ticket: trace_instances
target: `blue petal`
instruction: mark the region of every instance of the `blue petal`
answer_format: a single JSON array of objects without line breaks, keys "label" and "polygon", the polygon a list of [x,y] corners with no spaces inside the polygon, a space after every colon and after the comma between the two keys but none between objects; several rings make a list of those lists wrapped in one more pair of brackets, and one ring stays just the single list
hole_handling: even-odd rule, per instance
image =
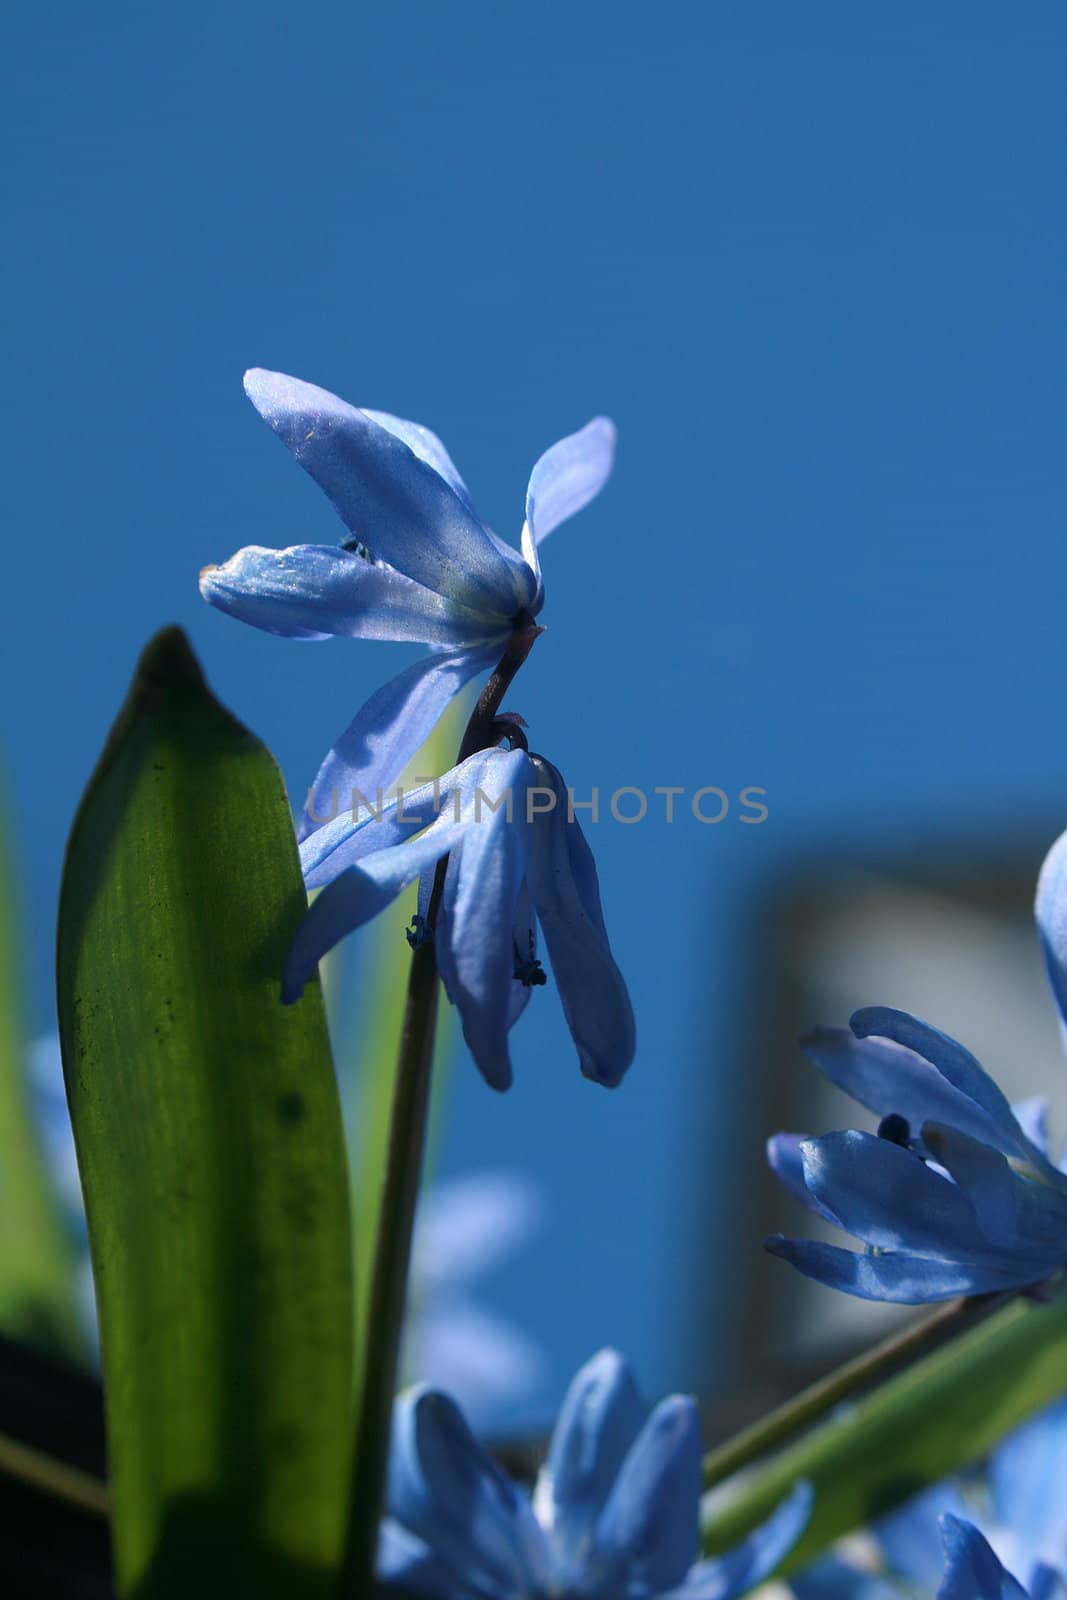
[{"label": "blue petal", "polygon": [[1030,1575],[1028,1585],[1030,1600],[1067,1600],[1067,1573],[1040,1562]]},{"label": "blue petal", "polygon": [[395,1402],[386,1499],[388,1513],[429,1548],[439,1560],[453,1567],[472,1589],[510,1600],[540,1589],[548,1569],[545,1539],[534,1517],[528,1499],[492,1461],[472,1435],[456,1405],[445,1395],[423,1387],[402,1395]]},{"label": "blue petal", "polygon": [[329,497],[348,529],[380,559],[428,589],[493,616],[512,617],[534,597],[534,577],[524,560],[495,538],[436,467],[398,434],[323,389],[288,376],[256,369],[246,374],[245,389],[253,403],[298,461]]},{"label": "blue petal", "polygon": [[808,1187],[804,1176],[803,1147],[810,1140],[805,1136],[783,1132],[771,1137],[767,1142],[766,1151],[769,1165],[774,1173],[792,1195],[808,1210],[834,1225],[841,1226],[839,1219],[816,1197]]},{"label": "blue petal", "polygon": [[1039,1562],[1030,1575],[1029,1588],[1030,1600],[1067,1600],[1067,1574],[1043,1562]]},{"label": "blue petal", "polygon": [[918,1495],[901,1507],[878,1520],[871,1530],[885,1558],[889,1570],[895,1577],[908,1579],[922,1593],[933,1594],[943,1572],[944,1550],[940,1519],[947,1514],[966,1516],[966,1508],[958,1486],[953,1483],[943,1483]]},{"label": "blue petal", "polygon": [[999,1091],[971,1058],[972,1069],[992,1092],[992,1102],[1002,1114],[992,1115],[975,1097],[951,1081],[924,1051],[906,1047],[910,1041],[893,1042],[888,1036],[868,1037],[895,1025],[890,1019],[904,1015],[871,1008],[852,1018],[855,1033],[843,1028],[817,1028],[800,1041],[805,1052],[826,1077],[881,1118],[894,1112],[906,1118],[914,1134],[924,1122],[948,1123],[1008,1154],[1030,1158],[1031,1147]]},{"label": "blue petal", "polygon": [[1035,914],[1051,985],[1062,1020],[1067,1024],[1067,831],[1056,840],[1047,854],[1040,873],[1036,893]]},{"label": "blue petal", "polygon": [[949,1173],[955,1184],[971,1203],[980,1231],[994,1243],[1010,1248],[1019,1244],[1020,1205],[1017,1201],[1017,1194],[1026,1182],[1016,1175],[1003,1155],[986,1144],[950,1127],[930,1123],[923,1125],[922,1136],[924,1146],[934,1160]]},{"label": "blue petal", "polygon": [[205,600],[231,616],[275,634],[312,640],[340,636],[414,642],[454,648],[490,639],[506,639],[511,625],[505,617],[490,617],[431,591],[397,571],[335,546],[304,545],[278,550],[255,546],[244,547],[221,566],[207,566],[200,572],[200,591]]},{"label": "blue petal", "polygon": [[1051,1146],[1049,1118],[1049,1102],[1047,1097],[1038,1095],[1012,1104],[1012,1112],[1028,1140],[1043,1155],[1049,1158]]},{"label": "blue petal", "polygon": [[479,1592],[466,1586],[454,1567],[445,1562],[422,1541],[409,1532],[393,1519],[386,1517],[381,1524],[377,1556],[376,1575],[380,1583],[398,1586],[410,1592],[434,1597],[438,1600],[483,1600]]},{"label": "blue petal", "polygon": [[978,1229],[973,1206],[955,1185],[933,1171],[916,1155],[874,1135],[853,1130],[808,1141],[801,1147],[805,1180],[814,1197],[831,1211],[844,1229],[868,1245],[884,1250],[900,1250],[935,1258],[981,1255],[988,1249]]},{"label": "blue petal", "polygon": [[431,656],[415,662],[376,692],[361,709],[322,763],[311,789],[301,822],[300,835],[304,839],[326,820],[351,808],[353,795],[362,795],[371,806],[380,805],[382,796],[392,788],[434,727],[452,699],[473,677],[492,666],[499,652],[496,646],[452,654]]},{"label": "blue petal", "polygon": [[989,1474],[997,1521],[1010,1531],[1030,1562],[1044,1561],[1059,1565],[1067,1561],[1067,1516],[1064,1509],[1064,1487],[1067,1482],[1067,1399],[1062,1400],[1013,1432],[998,1446],[990,1461]]},{"label": "blue petal", "polygon": [[901,1600],[900,1591],[882,1578],[852,1566],[836,1556],[823,1556],[789,1577],[789,1588],[796,1600]]},{"label": "blue petal", "polygon": [[567,820],[567,792],[557,771],[541,758],[535,763],[557,798],[552,812],[537,815],[532,825],[528,879],[531,896],[541,923],[564,1011],[584,1075],[611,1088],[620,1082],[634,1057],[635,1039],[633,1013],[625,983],[613,959],[604,929],[592,858],[577,821]]},{"label": "blue petal", "polygon": [[[364,415],[385,428],[403,442],[446,481],[475,520],[481,524],[491,543],[510,568],[515,562],[515,552],[479,519],[468,489],[441,440],[429,429],[423,425],[399,418],[384,412],[361,408]],[[527,604],[532,606],[534,586],[529,574],[523,573],[521,577],[522,592],[528,597]]]},{"label": "blue petal", "polygon": [[680,1583],[691,1566],[699,1544],[699,1510],[702,1482],[700,1421],[694,1400],[677,1394],[661,1402],[652,1412],[626,1457],[597,1522],[589,1562],[589,1575],[598,1591],[658,1595]]},{"label": "blue petal", "polygon": [[[307,837],[300,846],[300,859],[306,887],[310,890],[328,885],[345,870],[370,855],[402,843],[433,823],[437,817],[454,808],[454,796],[463,776],[463,768],[456,768],[437,781],[431,781],[412,790],[400,790],[392,800],[372,803],[368,796],[366,806],[359,799]],[[433,869],[427,869],[432,882]]]},{"label": "blue petal", "polygon": [[813,1240],[793,1240],[774,1235],[766,1241],[766,1248],[817,1282],[864,1299],[906,1304],[919,1304],[1019,1287],[1032,1280],[1025,1273],[985,1264],[936,1260],[902,1253],[862,1254]]},{"label": "blue petal", "polygon": [[415,1238],[413,1272],[418,1283],[419,1315],[423,1314],[427,1298],[447,1296],[451,1291],[473,1291],[476,1280],[514,1255],[530,1238],[543,1220],[544,1198],[540,1185],[513,1170],[485,1171],[438,1181],[422,1195]]},{"label": "blue petal", "polygon": [[347,935],[376,916],[429,865],[444,856],[461,836],[463,825],[444,815],[416,839],[369,855],[337,876],[316,898],[301,923],[286,960],[282,989],[283,1002],[289,1004],[299,999],[316,966],[323,956]]},{"label": "blue petal", "polygon": [[526,520],[535,545],[539,545],[557,526],[579,512],[601,491],[613,471],[617,434],[610,418],[598,416],[579,431],[558,441],[541,456],[531,472],[526,499]]},{"label": "blue petal", "polygon": [[537,545],[561,523],[578,512],[601,490],[611,473],[614,462],[616,431],[613,423],[606,416],[593,419],[585,428],[555,444],[535,464],[527,490],[526,519],[522,532],[522,553],[535,578],[536,592],[529,609],[536,615],[543,601],[543,586]]},{"label": "blue petal", "polygon": [[[536,916],[527,884],[524,878],[516,900],[513,921],[513,945],[517,962],[521,961],[529,967],[539,966]],[[528,1005],[534,988],[513,976],[509,991],[508,1028],[513,1027]]]},{"label": "blue petal", "polygon": [[535,1506],[541,1523],[550,1530],[554,1582],[560,1591],[578,1583],[588,1551],[592,1531],[624,1461],[645,1420],[646,1411],[627,1363],[616,1351],[605,1348],[584,1365],[573,1380],[564,1399],[535,1492]]},{"label": "blue petal", "polygon": [[1028,1600],[1021,1586],[1003,1567],[985,1539],[972,1524],[952,1516],[945,1516],[943,1524],[947,1566],[936,1600]]},{"label": "blue petal", "polygon": [[442,441],[427,426],[381,411],[361,407],[364,415],[403,441],[419,458],[430,466],[450,487],[471,514],[477,518],[477,513],[466,485]]},{"label": "blue petal", "polygon": [[507,1044],[515,966],[514,923],[519,891],[526,868],[529,829],[525,819],[526,789],[535,772],[525,751],[494,752],[485,764],[461,845],[450,860],[437,925],[435,942],[441,974],[449,996],[460,1012],[464,1037],[479,1069],[491,1087],[505,1091],[513,1080]]},{"label": "blue petal", "polygon": [[[730,1600],[747,1592],[770,1577],[790,1553],[810,1518],[814,1497],[811,1484],[800,1482],[778,1506],[769,1518],[726,1555],[699,1563],[690,1570],[683,1583],[669,1592],[661,1600]],[[846,1591],[851,1598],[872,1594],[857,1583]]]},{"label": "blue petal", "polygon": [[965,1131],[994,1145],[1005,1153],[1016,1154],[1034,1162],[1046,1177],[1058,1177],[1025,1137],[1002,1091],[966,1048],[946,1034],[908,1013],[884,1007],[871,1007],[856,1012],[850,1020],[851,1029],[860,1038],[875,1036],[889,1039],[920,1056],[933,1065],[945,1079],[988,1118],[988,1132],[962,1123],[958,1114],[927,1113],[923,1120],[940,1121],[963,1127]]}]

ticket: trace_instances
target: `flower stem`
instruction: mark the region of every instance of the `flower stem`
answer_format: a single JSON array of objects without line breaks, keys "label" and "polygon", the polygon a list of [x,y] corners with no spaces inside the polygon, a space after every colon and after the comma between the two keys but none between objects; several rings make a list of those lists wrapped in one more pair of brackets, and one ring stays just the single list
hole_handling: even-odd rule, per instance
[{"label": "flower stem", "polygon": [[774,1450],[824,1416],[833,1406],[866,1390],[975,1325],[1013,1297],[1011,1293],[999,1293],[954,1301],[941,1307],[912,1326],[891,1336],[816,1382],[706,1455],[704,1462],[704,1488],[712,1488]]},{"label": "flower stem", "polygon": [[541,633],[545,630],[525,617],[520,617],[502,657],[482,692],[470,718],[459,749],[457,764],[494,742],[494,725],[504,694]]},{"label": "flower stem", "polygon": [[0,1436],[0,1475],[47,1494],[96,1518],[107,1518],[110,1504],[108,1486],[95,1476],[8,1436]]},{"label": "flower stem", "polygon": [[432,941],[417,946],[412,959],[398,1058],[356,1413],[355,1452],[345,1566],[345,1593],[362,1596],[373,1592],[375,1559],[382,1502],[415,1215],[425,1143],[433,1051],[438,1003],[437,969]]},{"label": "flower stem", "polygon": [[[373,1594],[378,1531],[383,1508],[393,1403],[396,1387],[417,1202],[425,1149],[439,992],[434,942],[430,939],[416,946],[411,963],[390,1116],[389,1138],[378,1218],[365,1336],[356,1401],[355,1447],[342,1592],[360,1597]],[[456,763],[494,742],[494,726],[503,696],[543,628],[522,614],[467,724]],[[426,920],[432,932],[447,869],[447,856],[438,865]]]}]

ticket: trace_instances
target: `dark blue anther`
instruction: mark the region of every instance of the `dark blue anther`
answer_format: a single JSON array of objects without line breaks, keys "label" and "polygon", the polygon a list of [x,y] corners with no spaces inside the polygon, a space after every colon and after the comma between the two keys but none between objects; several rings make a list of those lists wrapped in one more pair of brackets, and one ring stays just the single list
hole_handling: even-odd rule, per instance
[{"label": "dark blue anther", "polygon": [[907,1150],[911,1145],[911,1132],[908,1120],[903,1116],[897,1113],[892,1113],[882,1118],[877,1131],[878,1137]]}]

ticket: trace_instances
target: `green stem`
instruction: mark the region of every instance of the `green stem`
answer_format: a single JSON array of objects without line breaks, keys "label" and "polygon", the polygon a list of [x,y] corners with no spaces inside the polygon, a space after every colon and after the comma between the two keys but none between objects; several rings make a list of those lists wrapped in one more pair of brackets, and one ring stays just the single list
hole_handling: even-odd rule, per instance
[{"label": "green stem", "polygon": [[398,1059],[362,1364],[362,1381],[357,1399],[355,1453],[345,1565],[346,1583],[343,1592],[360,1596],[371,1593],[388,1455],[392,1406],[396,1387],[402,1326],[415,1216],[424,1150],[438,1001],[437,971],[432,941],[417,946],[412,960]]},{"label": "green stem", "polygon": [[841,1536],[878,1518],[923,1490],[984,1459],[1007,1433],[1064,1394],[1067,1383],[1067,1292],[1061,1290],[1045,1305],[1017,1296],[972,1327],[893,1375],[870,1393],[822,1418],[818,1425],[748,1473],[733,1478],[710,1497],[703,1539],[706,1556],[730,1550],[765,1520],[797,1482],[808,1481],[816,1493],[812,1518],[785,1565],[789,1571],[801,1567]]},{"label": "green stem", "polygon": [[0,1475],[8,1477],[97,1517],[106,1518],[109,1513],[109,1494],[106,1484],[91,1474],[69,1465],[19,1441],[0,1435]]},{"label": "green stem", "polygon": [[708,1454],[704,1462],[705,1488],[713,1487],[774,1450],[818,1420],[840,1402],[870,1388],[988,1316],[1012,1296],[999,1294],[951,1302],[902,1332],[893,1335],[815,1383]]}]

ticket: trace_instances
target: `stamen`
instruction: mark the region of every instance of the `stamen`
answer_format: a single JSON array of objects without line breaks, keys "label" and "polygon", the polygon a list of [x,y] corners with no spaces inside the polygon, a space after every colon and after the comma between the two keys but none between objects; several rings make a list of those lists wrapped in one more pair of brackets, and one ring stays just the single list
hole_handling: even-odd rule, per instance
[{"label": "stamen", "polygon": [[409,927],[405,931],[405,936],[410,947],[414,950],[422,945],[432,941],[433,937],[433,931],[429,926],[425,918],[417,914],[412,917]]},{"label": "stamen", "polygon": [[349,553],[356,554],[369,563],[373,564],[373,557],[369,548],[354,535],[350,534],[340,541],[339,548]]},{"label": "stamen", "polygon": [[513,973],[513,977],[528,988],[543,986],[547,984],[547,976],[539,959],[521,960],[516,950],[516,960]]},{"label": "stamen", "polygon": [[898,1113],[892,1113],[882,1118],[877,1131],[878,1137],[905,1149],[911,1149],[911,1132],[908,1120]]}]

